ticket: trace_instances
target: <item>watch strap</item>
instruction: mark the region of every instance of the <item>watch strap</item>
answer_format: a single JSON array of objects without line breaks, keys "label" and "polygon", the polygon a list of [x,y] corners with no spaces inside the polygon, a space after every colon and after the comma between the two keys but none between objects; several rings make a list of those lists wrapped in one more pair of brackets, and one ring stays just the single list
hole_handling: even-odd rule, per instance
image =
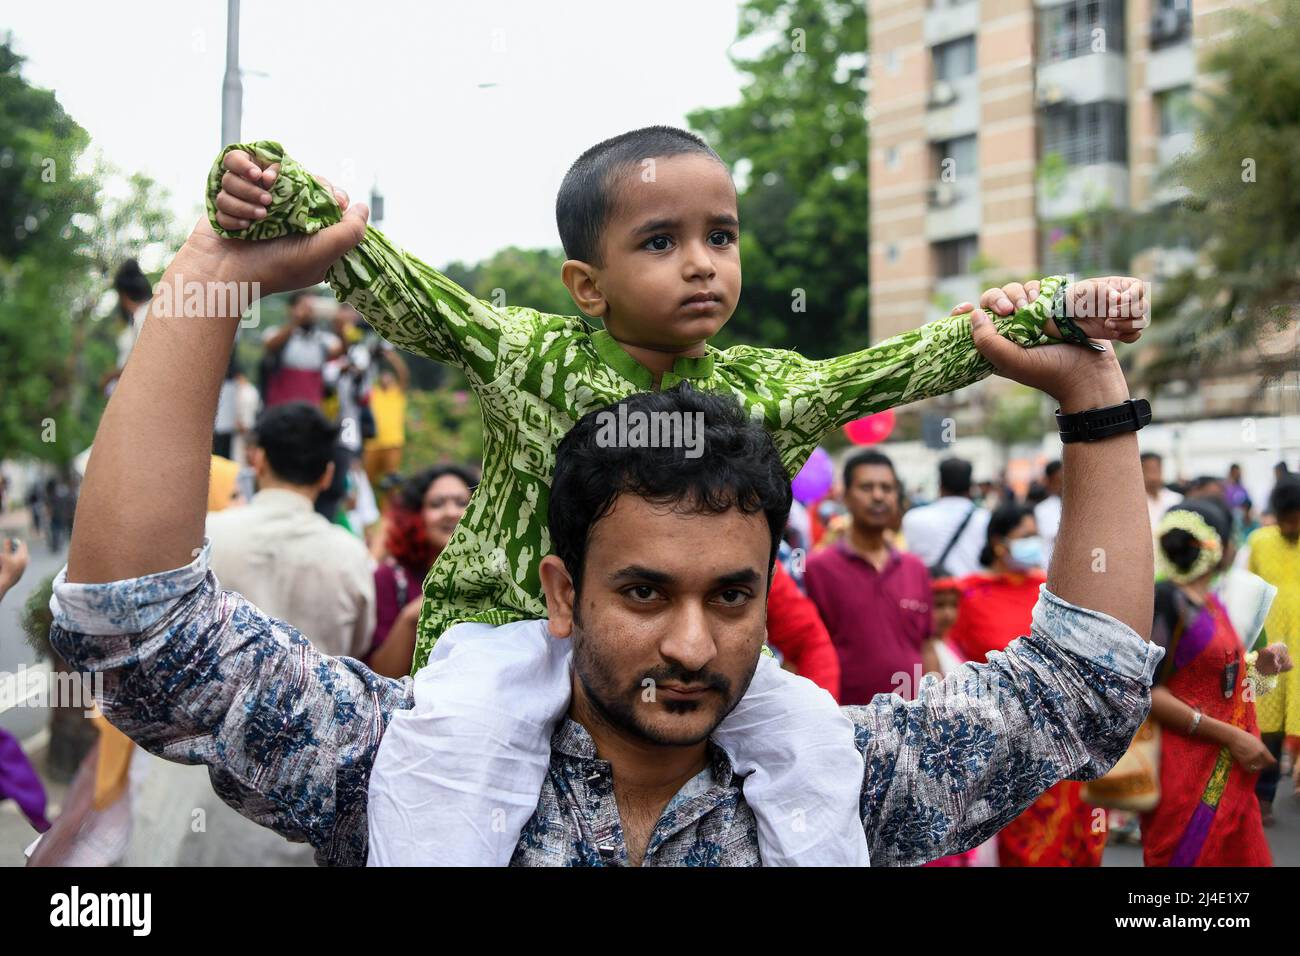
[{"label": "watch strap", "polygon": [[1139,430],[1150,422],[1152,417],[1150,403],[1145,399],[1129,400],[1117,405],[1087,410],[1066,415],[1057,408],[1056,417],[1062,443],[1099,440],[1113,435]]}]

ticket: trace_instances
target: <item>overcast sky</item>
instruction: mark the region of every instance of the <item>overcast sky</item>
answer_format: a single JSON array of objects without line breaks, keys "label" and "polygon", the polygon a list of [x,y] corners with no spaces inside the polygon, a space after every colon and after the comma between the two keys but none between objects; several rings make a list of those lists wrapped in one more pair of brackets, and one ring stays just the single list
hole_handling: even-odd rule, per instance
[{"label": "overcast sky", "polygon": [[[504,246],[558,246],[553,201],[566,167],[587,147],[618,132],[656,123],[684,126],[687,111],[737,102],[742,78],[727,60],[737,26],[738,0],[658,0],[654,4],[603,0],[458,0],[451,2],[242,0],[240,57],[244,86],[242,139],[278,139],[289,153],[359,198],[366,198],[376,178],[385,199],[384,232],[433,266],[482,258]],[[188,227],[201,210],[203,180],[220,146],[221,91],[225,60],[226,0],[134,0],[127,2],[57,1],[3,5],[0,32],[11,31],[29,82],[51,89],[110,162],[129,171],[145,172],[165,187],[178,217]]]}]

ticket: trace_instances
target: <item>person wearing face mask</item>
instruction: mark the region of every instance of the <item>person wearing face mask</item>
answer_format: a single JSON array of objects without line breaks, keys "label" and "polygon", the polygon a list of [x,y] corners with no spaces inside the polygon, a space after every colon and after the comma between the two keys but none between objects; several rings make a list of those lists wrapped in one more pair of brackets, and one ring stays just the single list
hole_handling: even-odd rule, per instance
[{"label": "person wearing face mask", "polygon": [[415,640],[415,629],[423,597],[422,584],[432,565],[448,544],[477,484],[477,478],[467,470],[451,464],[427,469],[408,479],[391,498],[385,514],[385,554],[375,570],[376,624],[372,645],[364,661],[372,668],[385,676],[400,677],[409,673]]},{"label": "person wearing face mask", "polygon": [[[969,575],[958,581],[959,597],[957,618],[948,640],[967,660],[983,664],[990,652],[1004,650],[1029,624],[1042,585],[1046,582],[1045,549],[1032,508],[1016,502],[1000,506],[990,517],[980,561],[988,571]],[[997,835],[998,865],[1047,867],[1100,866],[1105,843],[1104,813],[1082,802],[1080,782],[1066,780],[1054,786]]]}]

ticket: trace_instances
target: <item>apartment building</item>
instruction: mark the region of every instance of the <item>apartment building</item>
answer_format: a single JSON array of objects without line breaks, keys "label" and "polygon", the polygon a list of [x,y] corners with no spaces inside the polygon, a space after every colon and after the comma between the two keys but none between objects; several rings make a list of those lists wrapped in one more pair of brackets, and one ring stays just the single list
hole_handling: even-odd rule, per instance
[{"label": "apartment building", "polygon": [[[871,163],[871,313],[874,338],[879,339],[944,315],[959,301],[972,300],[993,280],[1053,273],[1091,274],[1118,271],[1158,278],[1190,261],[1189,250],[1164,249],[1129,262],[1115,248],[1112,210],[1146,210],[1179,197],[1156,179],[1160,170],[1194,142],[1189,100],[1202,77],[1197,65],[1206,48],[1224,34],[1224,9],[1249,0],[869,0]],[[1241,396],[1250,389],[1240,382],[1227,390]]]}]

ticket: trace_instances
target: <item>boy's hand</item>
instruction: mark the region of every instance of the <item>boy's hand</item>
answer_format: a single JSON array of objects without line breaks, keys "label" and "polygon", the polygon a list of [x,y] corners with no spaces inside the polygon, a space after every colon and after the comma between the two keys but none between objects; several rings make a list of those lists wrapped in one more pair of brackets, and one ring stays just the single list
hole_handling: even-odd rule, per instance
[{"label": "boy's hand", "polygon": [[1130,397],[1127,384],[1112,345],[1105,343],[1103,351],[1093,351],[1062,343],[1026,348],[1002,336],[982,309],[974,309],[971,316],[972,336],[975,347],[994,367],[998,374],[1041,391],[1056,399],[1065,414],[1122,403]]},{"label": "boy's hand", "polygon": [[[1069,285],[1066,294],[1067,313],[1088,337],[1098,339],[1116,339],[1127,344],[1137,341],[1150,320],[1145,288],[1142,280],[1132,277],[1111,276],[1080,280]],[[1033,280],[1024,284],[1014,283],[985,291],[980,298],[980,307],[998,316],[1006,316],[1034,301],[1039,293],[1039,281]],[[1050,338],[1062,338],[1054,321],[1048,318],[1043,329]],[[954,308],[953,315],[971,311],[972,305],[965,303]]]},{"label": "boy's hand", "polygon": [[[186,273],[211,280],[259,283],[261,294],[305,288],[320,283],[331,264],[359,243],[365,232],[368,209],[362,204],[350,205],[346,193],[333,188],[326,180],[315,177],[333,195],[345,213],[341,221],[312,235],[292,235],[257,242],[218,237],[205,217],[197,225],[177,257]],[[264,218],[272,197],[267,190],[278,174],[278,165],[262,170],[246,152],[233,150],[222,160],[226,170],[216,201],[218,225],[230,230],[244,229],[255,219]]]}]

